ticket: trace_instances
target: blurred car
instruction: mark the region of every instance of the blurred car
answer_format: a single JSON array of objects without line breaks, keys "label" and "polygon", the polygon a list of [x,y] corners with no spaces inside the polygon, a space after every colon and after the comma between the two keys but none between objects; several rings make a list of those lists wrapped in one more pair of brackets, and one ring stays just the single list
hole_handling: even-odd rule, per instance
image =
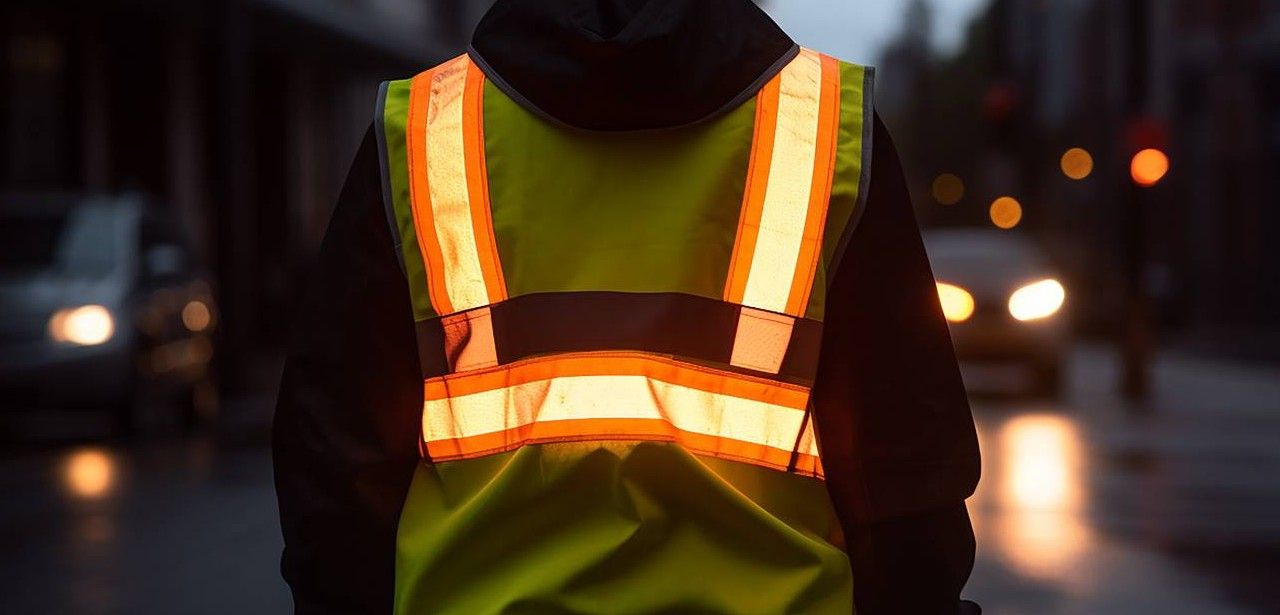
[{"label": "blurred car", "polygon": [[1042,251],[1029,239],[1015,232],[983,229],[949,229],[929,231],[924,237],[937,284],[939,298],[950,327],[957,354],[963,360],[983,362],[1017,362],[1030,367],[1037,392],[1055,397],[1062,388],[1063,357],[1067,340],[1067,324],[1062,310],[1066,297],[1066,290]]},{"label": "blurred car", "polygon": [[97,197],[67,195],[0,195],[0,406],[5,409],[55,407],[104,409],[112,412],[121,430],[130,431],[135,425],[139,400],[144,392],[178,399],[183,420],[192,423],[211,391],[209,369],[213,348],[210,337],[215,317],[210,285],[192,266],[188,246],[162,211],[139,196]]}]

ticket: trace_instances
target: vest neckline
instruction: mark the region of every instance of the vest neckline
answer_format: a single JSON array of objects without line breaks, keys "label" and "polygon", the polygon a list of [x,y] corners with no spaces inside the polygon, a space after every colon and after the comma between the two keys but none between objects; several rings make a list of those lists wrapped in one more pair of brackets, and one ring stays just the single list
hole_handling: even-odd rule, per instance
[{"label": "vest neckline", "polygon": [[799,53],[799,46],[750,0],[567,0],[559,3],[540,0],[498,0],[481,20],[466,51],[487,78],[522,107],[541,118],[562,127],[588,131],[622,132],[681,128],[711,120],[741,105]]}]

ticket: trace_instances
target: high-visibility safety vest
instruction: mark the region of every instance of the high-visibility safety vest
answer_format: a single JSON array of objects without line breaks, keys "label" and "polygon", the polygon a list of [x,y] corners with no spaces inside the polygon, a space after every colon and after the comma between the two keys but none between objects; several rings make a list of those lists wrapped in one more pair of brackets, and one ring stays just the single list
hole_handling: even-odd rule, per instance
[{"label": "high-visibility safety vest", "polygon": [[423,458],[402,511],[397,546],[396,611],[442,613],[851,612],[851,575],[823,478],[820,440],[808,404],[818,362],[827,278],[861,209],[867,172],[871,70],[801,48],[751,99],[721,115],[683,128],[628,132],[591,132],[557,125],[519,106],[465,54],[407,80],[383,84],[377,113],[387,211],[413,305],[424,392],[419,444]]}]

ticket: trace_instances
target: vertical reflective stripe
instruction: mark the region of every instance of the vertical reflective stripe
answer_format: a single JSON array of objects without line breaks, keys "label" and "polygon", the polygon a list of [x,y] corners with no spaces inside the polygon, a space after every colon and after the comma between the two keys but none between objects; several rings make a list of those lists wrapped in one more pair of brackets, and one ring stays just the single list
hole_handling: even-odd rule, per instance
[{"label": "vertical reflective stripe", "polygon": [[486,304],[499,302],[508,298],[494,234],[485,156],[483,111],[484,99],[484,74],[474,62],[468,61],[464,113],[464,140],[468,194],[470,198],[471,217],[477,253],[488,297]]},{"label": "vertical reflective stripe", "polygon": [[819,446],[813,421],[811,417],[802,436],[798,449],[799,457],[796,470],[801,473],[809,473],[820,477],[824,475]]},{"label": "vertical reflective stripe", "polygon": [[780,91],[780,79],[776,77],[767,82],[758,94],[750,157],[742,208],[725,289],[725,301],[741,305],[751,270],[772,156]]},{"label": "vertical reflective stripe", "polygon": [[464,312],[460,312],[442,317],[441,322],[444,336],[445,354],[451,372],[460,372],[496,366],[498,362],[491,308],[486,306]]},{"label": "vertical reflective stripe", "polygon": [[488,304],[487,289],[479,260],[471,213],[471,203],[467,180],[464,130],[464,98],[468,60],[464,57],[446,64],[433,76],[426,128],[426,163],[430,189],[430,209],[435,222],[442,260],[438,269],[442,272],[450,309],[439,311],[442,315]]},{"label": "vertical reflective stripe", "polygon": [[774,374],[779,373],[794,328],[795,318],[744,306],[741,309],[731,356],[730,364],[736,366]]},{"label": "vertical reflective stripe", "polygon": [[796,447],[797,451],[803,456],[818,457],[819,453],[818,445],[814,429],[814,420],[806,421],[804,430]]},{"label": "vertical reflective stripe", "polygon": [[420,246],[427,261],[428,284],[436,313],[445,315],[487,305],[505,298],[505,289],[493,234],[483,149],[483,75],[464,54],[414,79],[410,122],[411,162],[414,179],[412,195],[414,215]]},{"label": "vertical reflective stripe", "polygon": [[806,48],[761,90],[758,100],[757,122],[740,226],[726,286],[726,300],[757,308],[801,317],[805,304],[816,270],[832,170],[838,106],[838,63]]},{"label": "vertical reflective stripe", "polygon": [[823,236],[832,186],[839,121],[840,94],[838,61],[833,57],[822,55],[821,60],[821,88],[818,106],[818,120],[814,164],[809,195],[808,210],[795,273],[786,309],[787,313],[802,316],[808,306],[810,293],[816,276],[823,240]]},{"label": "vertical reflective stripe", "polygon": [[770,165],[756,243],[742,304],[778,312],[785,312],[796,272],[800,246],[804,233],[814,168],[821,82],[821,64],[817,54],[804,49],[780,74],[780,92],[772,160]]},{"label": "vertical reflective stripe", "polygon": [[430,192],[425,149],[425,136],[434,70],[414,76],[411,86],[406,138],[410,192],[410,204],[415,234],[424,265],[426,285],[435,314],[450,314],[448,295],[443,283],[442,259],[430,206]]}]

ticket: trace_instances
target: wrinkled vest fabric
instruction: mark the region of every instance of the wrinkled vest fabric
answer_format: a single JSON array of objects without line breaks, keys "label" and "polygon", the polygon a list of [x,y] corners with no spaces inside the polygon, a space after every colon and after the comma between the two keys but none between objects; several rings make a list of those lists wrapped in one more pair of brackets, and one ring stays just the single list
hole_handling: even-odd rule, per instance
[{"label": "wrinkled vest fabric", "polygon": [[625,132],[580,131],[553,125],[525,110],[495,87],[465,54],[410,79],[383,84],[377,116],[388,214],[413,305],[424,390],[420,443],[423,458],[402,510],[397,540],[396,607],[397,613],[851,613],[853,579],[823,478],[821,437],[809,417],[809,397],[820,350],[827,278],[860,211],[868,167],[871,70],[803,49],[751,99],[726,114],[680,128]]}]

